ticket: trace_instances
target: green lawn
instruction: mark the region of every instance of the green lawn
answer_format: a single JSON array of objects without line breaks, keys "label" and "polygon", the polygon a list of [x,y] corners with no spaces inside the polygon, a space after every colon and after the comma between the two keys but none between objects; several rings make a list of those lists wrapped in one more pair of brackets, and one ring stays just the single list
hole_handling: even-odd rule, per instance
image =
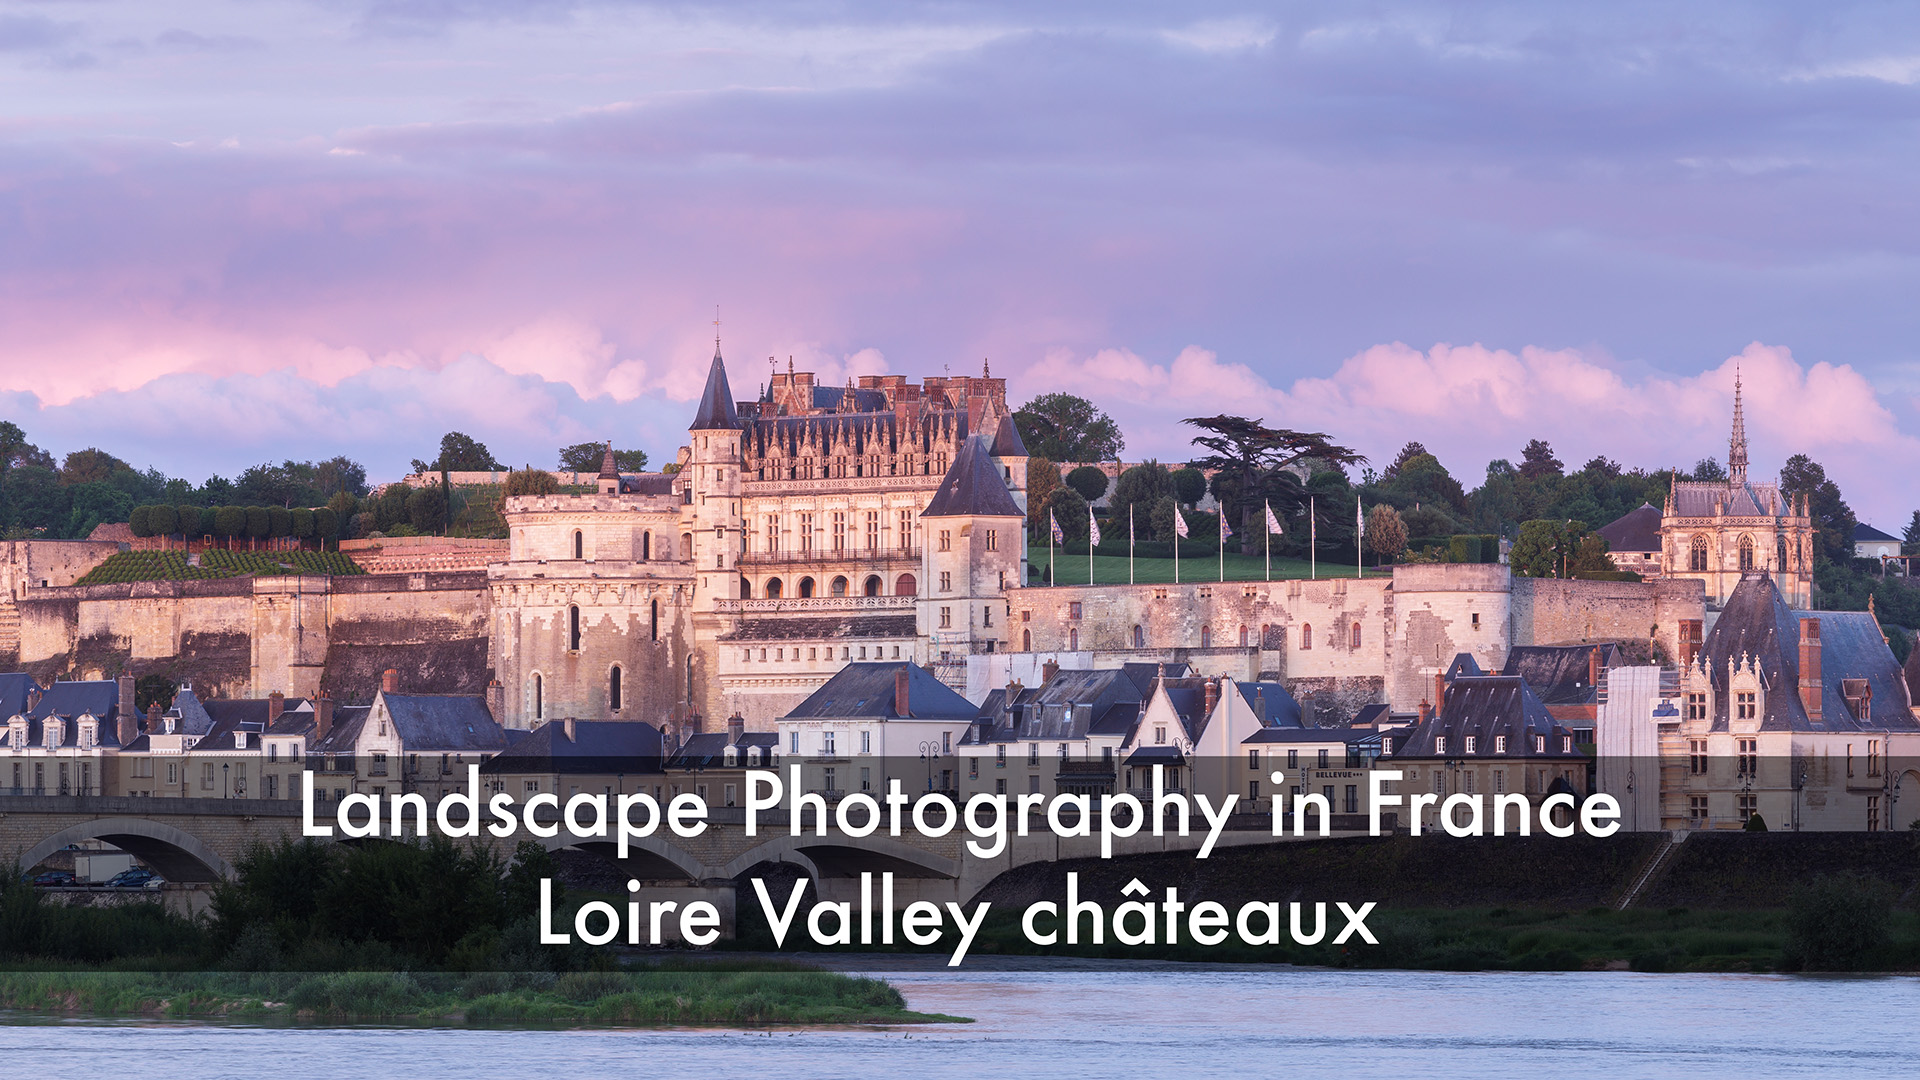
[{"label": "green lawn", "polygon": [[[1266,564],[1261,556],[1246,556],[1230,552],[1225,555],[1225,581],[1258,581],[1266,578]],[[1133,562],[1133,582],[1144,584],[1171,583],[1174,579],[1174,562],[1170,559],[1137,558]],[[1209,582],[1221,580],[1221,564],[1217,555],[1204,558],[1182,557],[1179,568],[1181,582]],[[1124,557],[1094,555],[1092,584],[1127,583],[1129,579],[1128,559]],[[1088,561],[1085,555],[1060,554],[1057,584],[1088,584]],[[1271,576],[1273,580],[1310,577],[1310,567],[1307,561],[1276,556],[1272,561]],[[1318,578],[1353,577],[1356,568],[1350,563],[1331,563],[1322,560],[1318,566]],[[1029,562],[1043,573],[1048,564],[1049,548],[1029,544]],[[1391,568],[1367,567],[1367,576],[1391,576]]]}]

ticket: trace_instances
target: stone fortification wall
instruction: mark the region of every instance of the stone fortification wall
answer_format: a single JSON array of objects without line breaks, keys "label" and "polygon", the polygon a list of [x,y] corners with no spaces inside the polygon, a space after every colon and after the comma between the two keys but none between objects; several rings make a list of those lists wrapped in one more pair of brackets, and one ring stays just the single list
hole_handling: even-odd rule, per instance
[{"label": "stone fortification wall", "polygon": [[[263,696],[275,690],[303,697],[317,692],[330,671],[353,669],[355,649],[429,653],[415,659],[416,683],[453,686],[476,692],[486,684],[489,596],[484,572],[347,577],[297,576],[130,583],[28,589],[17,605],[21,635],[16,665],[40,678],[109,678],[124,670],[191,681],[207,695],[225,697]],[[356,676],[333,680],[345,691],[365,680]]]},{"label": "stone fortification wall", "polygon": [[1514,640],[1532,644],[1565,644],[1614,640],[1645,642],[1653,638],[1666,658],[1677,657],[1680,622],[1705,619],[1704,582],[1689,578],[1665,579],[1648,582],[1583,581],[1520,577],[1513,580]]}]

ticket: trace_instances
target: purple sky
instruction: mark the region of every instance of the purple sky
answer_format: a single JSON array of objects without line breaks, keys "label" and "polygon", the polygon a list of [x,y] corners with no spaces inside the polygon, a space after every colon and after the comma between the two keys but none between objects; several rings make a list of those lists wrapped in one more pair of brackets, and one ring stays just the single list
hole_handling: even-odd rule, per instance
[{"label": "purple sky", "polygon": [[751,394],[772,354],[823,373],[975,371],[986,356],[1020,399],[1055,388],[1085,393],[1124,421],[1129,456],[1183,457],[1181,417],[1227,411],[1330,432],[1380,460],[1417,437],[1471,487],[1487,463],[1544,436],[1571,467],[1598,453],[1652,468],[1724,455],[1734,357],[1743,357],[1756,470],[1804,451],[1826,464],[1865,521],[1897,533],[1919,502],[1920,370],[1914,351],[1920,240],[1920,18],[1893,4],[1492,5],[511,3],[506,0],[0,1],[0,412],[57,453],[91,444],[196,480],[268,459],[353,454],[386,479],[459,427],[512,461],[550,464],[558,444],[607,437],[665,459],[681,439],[720,305],[734,387]]}]

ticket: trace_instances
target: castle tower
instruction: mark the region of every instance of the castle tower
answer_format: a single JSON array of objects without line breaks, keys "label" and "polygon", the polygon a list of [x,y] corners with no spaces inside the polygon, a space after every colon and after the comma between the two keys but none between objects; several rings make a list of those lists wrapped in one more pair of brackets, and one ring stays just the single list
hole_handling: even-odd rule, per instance
[{"label": "castle tower", "polygon": [[965,656],[1007,650],[1009,637],[1007,590],[1019,586],[1025,558],[1024,541],[1025,512],[1012,496],[1004,466],[996,461],[983,437],[971,436],[963,444],[926,509],[920,515],[926,538],[925,565],[928,587],[918,604],[919,633],[927,640],[933,668],[948,685],[965,685]]},{"label": "castle tower", "polygon": [[739,555],[744,551],[744,524],[742,516],[742,435],[717,337],[716,350],[690,431],[687,491],[691,500],[689,517],[695,578],[695,612],[716,611],[716,601],[740,599]]}]

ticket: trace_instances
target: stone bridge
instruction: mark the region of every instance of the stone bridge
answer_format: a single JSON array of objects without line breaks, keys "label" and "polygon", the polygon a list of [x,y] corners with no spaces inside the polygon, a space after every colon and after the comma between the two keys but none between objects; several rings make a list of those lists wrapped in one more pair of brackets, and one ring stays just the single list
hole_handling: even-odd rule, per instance
[{"label": "stone bridge", "polygon": [[[574,848],[602,857],[649,888],[727,889],[757,867],[787,863],[812,878],[823,899],[857,898],[862,873],[894,874],[896,908],[916,900],[967,901],[1003,872],[1026,863],[1099,856],[1097,839],[1059,838],[1039,827],[1039,835],[1009,838],[1006,849],[993,859],[967,854],[963,830],[934,839],[906,830],[900,838],[878,835],[855,839],[831,828],[821,837],[811,825],[795,837],[784,813],[761,814],[756,836],[747,837],[741,808],[710,808],[704,833],[689,839],[663,833],[631,840],[627,858],[620,860],[614,835],[576,838],[563,828],[553,837],[538,837],[522,829],[504,839],[484,834],[480,840],[504,856],[528,838],[551,850]],[[301,835],[301,805],[296,801],[153,798],[114,796],[0,796],[0,861],[17,857],[24,871],[71,844],[93,839],[133,855],[172,883],[201,887],[233,876],[235,866],[254,844]],[[1190,837],[1142,835],[1115,841],[1116,855],[1197,848],[1205,833],[1199,827]],[[1258,828],[1229,829],[1220,839],[1222,845],[1271,842],[1263,820]]]}]

